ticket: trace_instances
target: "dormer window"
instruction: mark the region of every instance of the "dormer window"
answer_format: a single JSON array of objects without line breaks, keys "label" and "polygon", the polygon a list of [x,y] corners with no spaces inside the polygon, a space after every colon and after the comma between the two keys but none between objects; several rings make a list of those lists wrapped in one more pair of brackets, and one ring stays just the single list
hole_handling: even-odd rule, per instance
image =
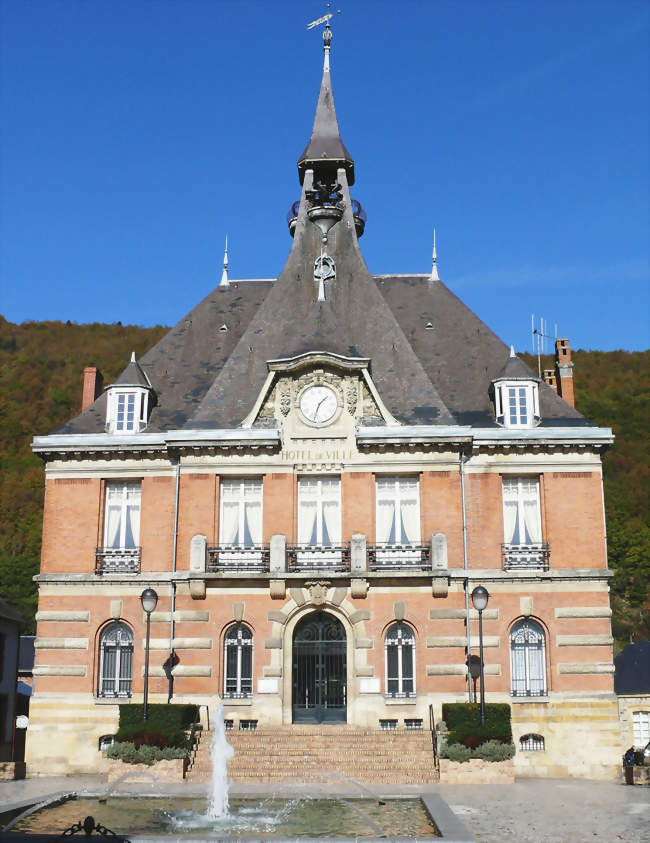
[{"label": "dormer window", "polygon": [[492,381],[496,422],[507,428],[529,428],[537,425],[540,421],[539,394],[539,380],[515,354],[513,346],[510,355],[499,376]]},{"label": "dormer window", "polygon": [[156,394],[146,374],[137,362],[133,353],[129,364],[114,383],[107,388],[106,423],[106,429],[111,434],[123,435],[140,433],[147,425],[150,413],[156,402]]},{"label": "dormer window", "polygon": [[537,424],[540,418],[538,388],[536,383],[519,381],[511,382],[506,382],[495,383],[495,409],[497,422],[509,428],[531,427]]},{"label": "dormer window", "polygon": [[148,395],[146,390],[125,389],[125,390],[114,388],[109,391],[107,411],[107,426],[110,433],[119,434],[138,433],[146,427],[148,415]]}]

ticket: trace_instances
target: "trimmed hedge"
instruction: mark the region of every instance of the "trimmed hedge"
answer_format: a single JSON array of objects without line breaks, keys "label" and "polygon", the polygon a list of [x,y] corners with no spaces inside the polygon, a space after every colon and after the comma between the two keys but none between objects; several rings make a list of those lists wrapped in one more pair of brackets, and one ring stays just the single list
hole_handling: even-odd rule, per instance
[{"label": "trimmed hedge", "polygon": [[115,743],[108,747],[106,754],[107,758],[119,759],[125,763],[134,764],[141,764],[151,765],[157,761],[172,759],[183,759],[185,754],[184,750],[176,748],[161,748],[145,745],[138,748],[131,742],[125,742],[121,743]]},{"label": "trimmed hedge", "polygon": [[164,748],[169,747],[187,747],[187,737],[183,729],[172,729],[158,722],[147,721],[120,726],[115,736],[116,743],[132,742],[137,747],[144,745],[154,747]]},{"label": "trimmed hedge", "polygon": [[510,704],[485,703],[485,724],[481,727],[480,718],[480,705],[473,703],[445,703],[442,707],[442,716],[449,730],[446,741],[450,744],[459,743],[473,749],[488,741],[493,740],[503,743],[511,743],[512,739]]},{"label": "trimmed hedge", "polygon": [[[148,704],[148,718],[147,723],[155,723],[167,729],[174,730],[188,729],[198,716],[199,707],[194,704]],[[139,704],[124,704],[119,706],[119,728],[143,723],[143,706]]]}]

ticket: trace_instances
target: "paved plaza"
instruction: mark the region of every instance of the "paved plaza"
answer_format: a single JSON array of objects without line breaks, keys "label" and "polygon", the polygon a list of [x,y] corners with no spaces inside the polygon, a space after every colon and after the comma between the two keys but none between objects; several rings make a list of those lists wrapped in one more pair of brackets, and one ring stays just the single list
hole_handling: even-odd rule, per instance
[{"label": "paved plaza", "polygon": [[[572,843],[576,841],[600,841],[634,843],[650,843],[650,789],[616,783],[569,780],[523,779],[512,785],[437,785],[383,786],[375,792],[382,796],[419,794],[427,791],[439,794],[478,841],[489,843],[516,841],[520,843]],[[5,806],[46,797],[51,794],[70,791],[104,794],[108,788],[102,776],[47,777],[0,783],[0,806]],[[290,785],[233,784],[230,791],[232,796],[364,795],[350,783],[322,784],[298,782]],[[205,793],[205,785],[157,783],[146,784],[120,784],[117,793],[159,794],[161,790],[170,795],[199,796]]]}]

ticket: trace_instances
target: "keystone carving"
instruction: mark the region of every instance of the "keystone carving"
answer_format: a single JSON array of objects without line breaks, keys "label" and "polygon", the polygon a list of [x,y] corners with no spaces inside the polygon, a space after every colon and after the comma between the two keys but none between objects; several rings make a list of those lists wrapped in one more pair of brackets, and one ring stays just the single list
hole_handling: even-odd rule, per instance
[{"label": "keystone carving", "polygon": [[316,606],[322,606],[326,601],[327,593],[328,589],[331,584],[329,581],[312,581],[305,584],[308,589],[309,587],[310,597],[310,602]]}]

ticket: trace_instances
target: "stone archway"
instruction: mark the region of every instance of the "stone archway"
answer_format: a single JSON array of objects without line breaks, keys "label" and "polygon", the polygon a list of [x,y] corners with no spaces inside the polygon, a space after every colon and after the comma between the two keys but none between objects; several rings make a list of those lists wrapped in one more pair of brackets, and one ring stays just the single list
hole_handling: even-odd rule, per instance
[{"label": "stone archway", "polygon": [[347,722],[347,638],[344,626],[338,618],[327,612],[315,611],[302,618],[294,628],[292,646],[292,719],[295,723]]}]

